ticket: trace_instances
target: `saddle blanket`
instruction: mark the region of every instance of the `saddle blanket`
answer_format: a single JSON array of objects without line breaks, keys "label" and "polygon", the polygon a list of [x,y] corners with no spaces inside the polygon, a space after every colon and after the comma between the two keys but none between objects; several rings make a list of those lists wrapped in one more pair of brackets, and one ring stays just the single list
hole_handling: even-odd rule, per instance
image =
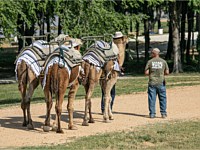
[{"label": "saddle blanket", "polygon": [[34,41],[33,44],[29,45],[31,46],[29,47],[34,46],[40,49],[41,50],[44,48],[49,48],[49,45],[47,45],[47,41],[41,40],[36,40],[38,41]]},{"label": "saddle blanket", "polygon": [[[95,53],[91,52],[90,52],[82,58],[83,60],[87,61],[95,66],[96,66],[96,69],[98,72],[103,65],[103,63],[99,60],[97,55]],[[120,68],[119,64],[117,60],[115,60],[114,63],[114,69],[115,71],[119,71],[120,72],[121,71]]]},{"label": "saddle blanket", "polygon": [[18,80],[17,77],[17,69],[18,63],[19,65],[22,61],[23,60],[25,61],[28,66],[29,67],[30,67],[33,72],[36,76],[37,77],[39,76],[41,71],[42,71],[43,68],[41,67],[40,66],[35,55],[32,51],[28,50],[27,50],[25,51],[24,51],[20,57],[18,59],[16,63],[15,71],[16,75],[16,80]]},{"label": "saddle blanket", "polygon": [[119,64],[117,60],[115,60],[114,63],[114,70],[117,71],[121,72]]},{"label": "saddle blanket", "polygon": [[89,53],[85,55],[82,59],[86,61],[87,61],[95,66],[96,66],[96,69],[98,72],[103,65],[103,63],[99,60],[97,55],[95,53],[91,52],[89,52]]},{"label": "saddle blanket", "polygon": [[96,47],[98,47],[102,49],[107,50],[111,49],[111,45],[108,43],[104,41],[100,40],[101,41],[96,41],[95,45],[96,43]]},{"label": "saddle blanket", "polygon": [[[44,90],[46,83],[46,76],[48,73],[48,71],[49,67],[53,66],[53,64],[63,63],[63,62],[61,59],[59,63],[59,57],[55,57],[49,61],[45,68],[44,73],[44,78],[42,82],[42,86]],[[65,61],[64,62],[64,66],[69,74],[69,79],[71,74],[71,69]]]}]

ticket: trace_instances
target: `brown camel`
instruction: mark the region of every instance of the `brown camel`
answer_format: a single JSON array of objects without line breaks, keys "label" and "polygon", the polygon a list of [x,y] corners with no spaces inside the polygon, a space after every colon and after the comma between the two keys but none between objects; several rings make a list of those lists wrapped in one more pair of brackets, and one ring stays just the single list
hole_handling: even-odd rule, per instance
[{"label": "brown camel", "polygon": [[[33,123],[31,117],[30,108],[30,104],[31,98],[35,90],[39,84],[40,80],[42,77],[41,73],[43,64],[46,57],[50,53],[49,48],[49,46],[43,46],[42,43],[38,43],[44,48],[42,49],[41,49],[36,46],[31,46],[25,47],[22,49],[15,62],[16,66],[15,68],[17,80],[18,80],[18,88],[20,92],[22,98],[21,103],[21,107],[23,111],[23,126],[27,126],[29,130],[30,129],[34,129]],[[61,37],[59,35],[59,40],[67,38],[69,36]],[[52,50],[56,47],[58,47],[58,45],[53,45],[55,46],[51,46],[51,50]],[[38,42],[37,40],[36,43]]]},{"label": "brown camel", "polygon": [[[74,101],[79,85],[78,79],[80,70],[80,66],[82,61],[82,57],[79,51],[78,52],[79,46],[77,46],[77,49],[72,48],[67,50],[67,49],[62,48],[62,47],[57,50],[56,50],[50,55],[45,64],[45,72],[44,76],[46,76],[46,82],[44,85],[44,91],[46,103],[47,112],[46,115],[45,123],[43,129],[44,131],[48,132],[50,129],[50,113],[52,106],[53,101],[52,100],[52,95],[55,94],[56,104],[55,103],[56,116],[56,120],[53,124],[53,129],[58,133],[63,133],[60,122],[61,121],[62,105],[67,87],[69,87],[68,98],[68,103],[67,108],[69,115],[69,122],[68,129],[73,130],[78,129],[73,124],[73,115],[74,107],[73,105]],[[70,60],[71,57],[74,60]],[[52,59],[53,63],[51,65]],[[53,61],[56,60],[57,59],[58,61]],[[71,61],[76,60],[73,62]],[[63,55],[63,57],[60,56]]]},{"label": "brown camel", "polygon": [[[99,80],[100,78],[100,84],[105,94],[105,98],[104,96],[105,101],[105,105],[104,117],[103,117],[105,122],[108,122],[108,116],[107,118],[108,114],[111,121],[113,117],[110,107],[110,98],[111,100],[110,92],[114,84],[117,82],[118,73],[119,72],[114,70],[114,61],[116,61],[116,59],[110,59],[101,67],[95,65],[87,61],[83,61],[82,66],[84,68],[85,76],[85,82],[83,82],[83,86],[85,87],[86,96],[85,97],[85,111],[82,125],[84,126],[88,126],[89,124],[87,123],[94,123],[94,118],[93,120],[91,108],[92,108],[91,98],[95,87]],[[125,48],[127,43],[127,38],[128,37],[124,36],[123,37],[116,39],[113,40],[113,42],[117,47],[119,52],[118,55],[117,60],[120,66],[122,66],[124,61],[125,52]],[[88,110],[89,112],[89,122],[88,119]]]},{"label": "brown camel", "polygon": [[[113,116],[110,106],[111,98],[110,93],[112,88],[117,81],[117,78],[119,73],[115,70],[114,71],[114,67],[111,67],[110,71],[109,74],[109,76],[107,72],[106,73],[107,68],[110,68],[109,66],[114,66],[114,62],[112,60],[108,62],[107,63],[104,68],[104,72],[106,77],[107,78],[100,80],[101,89],[102,88],[104,92],[104,109],[103,118],[105,122],[109,122],[109,120],[113,120],[114,119]],[[126,45],[128,42],[128,38],[125,36],[124,36],[121,38],[113,39],[113,41],[117,46],[119,50],[118,63],[121,68],[124,62],[125,56],[125,51]]]}]

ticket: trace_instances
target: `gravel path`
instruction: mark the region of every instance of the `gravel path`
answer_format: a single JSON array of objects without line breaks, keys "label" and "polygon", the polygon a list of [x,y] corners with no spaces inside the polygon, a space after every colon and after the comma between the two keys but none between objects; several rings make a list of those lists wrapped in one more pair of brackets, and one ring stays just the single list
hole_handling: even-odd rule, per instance
[{"label": "gravel path", "polygon": [[[158,122],[167,122],[171,120],[181,119],[182,120],[200,118],[200,113],[199,109],[200,103],[200,86],[191,86],[187,87],[179,87],[167,90],[168,102],[168,118],[164,119],[160,118],[159,107],[157,100],[157,118],[153,119],[147,118],[148,113],[147,98],[147,92],[137,94],[117,96],[114,106],[114,120],[110,123],[103,123],[102,115],[100,113],[100,98],[93,98],[93,105],[92,109],[94,113],[94,118],[96,122],[87,127],[81,126],[82,122],[84,106],[84,100],[79,100],[75,102],[74,122],[78,129],[79,130],[71,130],[73,131],[67,129],[68,124],[66,123],[67,119],[66,104],[66,100],[63,106],[62,121],[62,126],[64,130],[64,134],[57,134],[54,132],[45,133],[41,128],[43,124],[45,115],[45,103],[35,104],[31,105],[32,118],[34,122],[35,130],[28,130],[24,127],[21,126],[22,122],[22,112],[20,106],[11,107],[0,109],[0,134],[1,132],[0,141],[0,148],[18,147],[27,146],[54,145],[63,143],[68,142],[74,139],[79,137],[92,135],[114,131],[125,130],[146,124],[150,124]],[[55,116],[54,106],[51,113]]]}]

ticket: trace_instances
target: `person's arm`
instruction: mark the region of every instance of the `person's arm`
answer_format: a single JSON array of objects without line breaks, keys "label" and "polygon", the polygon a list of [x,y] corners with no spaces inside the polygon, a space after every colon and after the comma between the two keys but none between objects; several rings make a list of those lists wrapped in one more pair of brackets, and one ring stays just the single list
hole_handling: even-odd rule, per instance
[{"label": "person's arm", "polygon": [[169,68],[167,63],[166,62],[165,67],[164,75],[169,75]]},{"label": "person's arm", "polygon": [[164,75],[169,75],[169,69],[165,69]]},{"label": "person's arm", "polygon": [[149,62],[146,63],[148,64],[146,64],[144,73],[145,75],[149,75]]},{"label": "person's arm", "polygon": [[149,69],[148,69],[146,70],[145,71],[145,75],[149,75]]}]

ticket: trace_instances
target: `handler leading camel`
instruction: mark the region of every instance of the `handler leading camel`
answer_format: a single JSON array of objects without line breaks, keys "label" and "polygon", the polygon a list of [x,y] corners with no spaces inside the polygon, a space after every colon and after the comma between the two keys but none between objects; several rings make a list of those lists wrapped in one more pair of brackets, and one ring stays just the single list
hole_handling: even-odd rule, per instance
[{"label": "handler leading camel", "polygon": [[[91,99],[93,92],[94,88],[98,82],[100,78],[101,77],[105,79],[101,80],[101,84],[103,91],[105,94],[104,99],[105,99],[105,103],[108,103],[108,97],[110,97],[110,93],[111,89],[116,82],[117,80],[118,72],[120,72],[119,68],[118,71],[114,70],[114,64],[120,64],[117,66],[122,66],[124,59],[125,48],[127,41],[127,37],[124,36],[118,39],[114,39],[112,43],[112,46],[109,44],[103,41],[97,41],[95,46],[89,48],[88,53],[84,54],[83,58],[84,62],[83,61],[82,66],[84,69],[85,75],[85,79],[83,83],[86,92],[85,103],[85,113],[82,125],[87,126],[89,125],[87,119],[88,121],[88,117],[87,115],[89,109],[89,123],[94,123],[94,119],[92,117],[91,107],[92,107]],[[108,50],[110,46],[115,50],[112,52],[116,54],[114,58],[115,59],[110,59],[104,63],[102,65],[102,60],[105,58],[100,58],[96,55],[95,54],[97,50],[97,49],[93,50],[89,50],[93,48],[93,47],[97,48],[101,43],[104,46],[99,48],[100,49],[107,49],[103,52],[108,52]],[[113,119],[112,113],[110,111],[109,116],[109,119]],[[109,110],[108,109],[106,104],[104,113]],[[117,54],[119,55],[117,61],[116,58]],[[107,122],[108,121],[105,116],[104,118]],[[106,96],[107,98],[106,100],[105,98]],[[92,57],[91,59],[89,58]]]},{"label": "handler leading camel", "polygon": [[[105,122],[108,122],[108,117],[110,121],[114,119],[113,116],[110,103],[112,99],[110,94],[113,87],[116,84],[118,75],[120,73],[122,66],[124,62],[125,56],[125,51],[126,45],[128,41],[127,37],[122,35],[122,33],[120,32],[116,32],[114,37],[116,37],[117,38],[113,38],[113,41],[117,46],[119,50],[119,53],[117,61],[112,61],[112,60],[107,63],[108,64],[113,64],[113,66],[109,73],[109,77],[107,74],[107,78],[102,80],[100,80],[100,84],[102,89],[103,89],[104,97],[103,96],[104,102],[104,108],[103,117]],[[106,72],[106,65],[104,68],[104,72]]]},{"label": "handler leading camel", "polygon": [[[115,87],[115,83],[111,90],[110,95],[111,93],[111,100],[110,104],[111,110],[112,110],[115,98],[116,92]],[[124,61],[125,56],[124,55],[123,53],[120,54],[119,52],[118,59],[124,59],[121,61],[121,66],[120,64],[118,69],[118,65],[115,65],[115,70],[120,71],[123,71],[122,64],[123,66],[122,61]],[[113,38],[116,42],[117,39],[119,39],[123,38],[123,34],[120,32],[116,32],[113,37]],[[101,105],[101,109],[103,115],[104,112],[104,93],[102,88],[102,94]],[[120,73],[123,74],[122,72]]]}]

